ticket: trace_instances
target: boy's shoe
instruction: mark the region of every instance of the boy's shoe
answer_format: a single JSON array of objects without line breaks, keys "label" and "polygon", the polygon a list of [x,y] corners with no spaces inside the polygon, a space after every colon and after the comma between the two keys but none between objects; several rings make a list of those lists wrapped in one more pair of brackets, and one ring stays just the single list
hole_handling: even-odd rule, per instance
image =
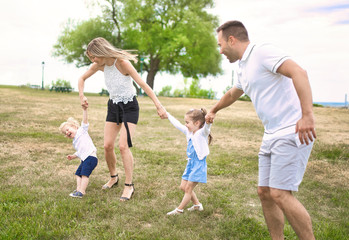
[{"label": "boy's shoe", "polygon": [[74,190],[73,192],[68,195],[70,196],[74,195],[73,194],[77,192],[77,190]]},{"label": "boy's shoe", "polygon": [[204,210],[202,205],[200,202],[198,205],[194,205],[186,210],[190,211],[203,211]]},{"label": "boy's shoe", "polygon": [[172,211],[167,213],[167,215],[178,215],[183,214],[184,210],[181,210],[177,208]]},{"label": "boy's shoe", "polygon": [[80,192],[75,190],[76,191],[68,195],[75,198],[81,198],[85,195]]}]

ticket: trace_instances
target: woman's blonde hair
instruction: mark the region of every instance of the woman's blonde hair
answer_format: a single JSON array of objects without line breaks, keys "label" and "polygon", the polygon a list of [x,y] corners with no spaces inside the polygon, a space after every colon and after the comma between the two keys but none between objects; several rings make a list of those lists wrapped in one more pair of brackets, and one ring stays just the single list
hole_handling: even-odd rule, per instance
[{"label": "woman's blonde hair", "polygon": [[69,117],[67,121],[62,123],[59,128],[59,131],[62,132],[62,130],[66,124],[67,125],[74,126],[74,127],[79,128],[80,126],[79,122],[72,117]]},{"label": "woman's blonde hair", "polygon": [[92,62],[91,58],[92,56],[97,57],[108,57],[126,60],[130,60],[135,62],[136,63],[138,61],[137,56],[137,54],[133,54],[129,52],[132,50],[124,50],[116,48],[105,39],[101,37],[100,37],[93,39],[88,45],[85,54]]},{"label": "woman's blonde hair", "polygon": [[[198,121],[200,122],[200,128],[202,128],[204,126],[205,122],[205,117],[207,113],[206,109],[202,108],[200,109],[192,109],[187,112],[186,115],[190,117],[190,118],[194,123]],[[208,137],[209,139],[209,145],[212,142],[213,138],[211,134],[210,133]]]}]

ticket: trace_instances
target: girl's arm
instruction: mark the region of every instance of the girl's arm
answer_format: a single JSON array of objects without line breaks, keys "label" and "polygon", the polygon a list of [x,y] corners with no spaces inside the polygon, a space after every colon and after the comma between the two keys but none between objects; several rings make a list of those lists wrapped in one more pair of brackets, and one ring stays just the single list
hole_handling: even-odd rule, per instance
[{"label": "girl's arm", "polygon": [[169,113],[167,111],[167,116],[170,122],[179,130],[185,134],[187,134],[187,127],[182,124],[175,118]]},{"label": "girl's arm", "polygon": [[129,74],[133,79],[145,92],[152,100],[157,109],[158,115],[163,119],[167,118],[166,117],[166,111],[151,88],[150,88],[148,84],[142,80],[140,76],[136,70],[130,62],[125,60],[120,60],[120,65],[122,69],[124,74]]},{"label": "girl's arm", "polygon": [[95,63],[93,63],[89,69],[80,77],[79,76],[78,83],[79,96],[81,103],[81,105],[84,107],[88,107],[88,101],[86,97],[85,97],[83,92],[84,90],[84,84],[87,78],[88,78],[94,74],[99,70],[101,70],[99,66]]},{"label": "girl's arm", "polygon": [[210,133],[210,131],[212,124],[211,123],[207,124],[205,121],[204,127],[202,129],[202,134],[206,137],[208,137]]}]

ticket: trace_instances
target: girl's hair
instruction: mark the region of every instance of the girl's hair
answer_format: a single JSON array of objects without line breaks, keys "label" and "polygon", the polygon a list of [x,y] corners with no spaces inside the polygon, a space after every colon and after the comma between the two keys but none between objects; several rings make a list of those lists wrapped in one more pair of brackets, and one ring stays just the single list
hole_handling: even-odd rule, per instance
[{"label": "girl's hair", "polygon": [[[190,110],[186,113],[194,123],[198,121],[200,122],[200,128],[202,128],[204,126],[205,122],[205,117],[207,113],[206,109],[202,108],[200,109],[192,109]],[[208,137],[209,139],[209,144],[211,143],[213,138],[211,134],[210,133]]]},{"label": "girl's hair", "polygon": [[62,123],[59,128],[59,131],[62,132],[63,127],[68,124],[68,125],[73,126],[77,128],[81,127],[80,126],[79,122],[72,117],[69,117],[67,121]]},{"label": "girl's hair", "polygon": [[91,58],[92,56],[99,57],[108,57],[126,60],[130,60],[135,62],[135,64],[138,60],[137,59],[137,55],[135,54],[130,53],[130,50],[124,50],[116,48],[105,39],[101,37],[100,37],[93,39],[88,45],[85,54],[92,62]]}]

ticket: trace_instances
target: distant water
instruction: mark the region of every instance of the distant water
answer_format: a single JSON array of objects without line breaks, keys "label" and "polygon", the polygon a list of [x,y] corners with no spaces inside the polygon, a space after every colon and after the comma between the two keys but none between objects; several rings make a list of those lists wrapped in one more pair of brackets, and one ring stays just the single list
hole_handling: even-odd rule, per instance
[{"label": "distant water", "polygon": [[[344,107],[346,106],[344,102],[314,102],[315,104],[319,104],[324,106],[327,107]],[[348,104],[347,102],[347,106],[348,108]]]}]

